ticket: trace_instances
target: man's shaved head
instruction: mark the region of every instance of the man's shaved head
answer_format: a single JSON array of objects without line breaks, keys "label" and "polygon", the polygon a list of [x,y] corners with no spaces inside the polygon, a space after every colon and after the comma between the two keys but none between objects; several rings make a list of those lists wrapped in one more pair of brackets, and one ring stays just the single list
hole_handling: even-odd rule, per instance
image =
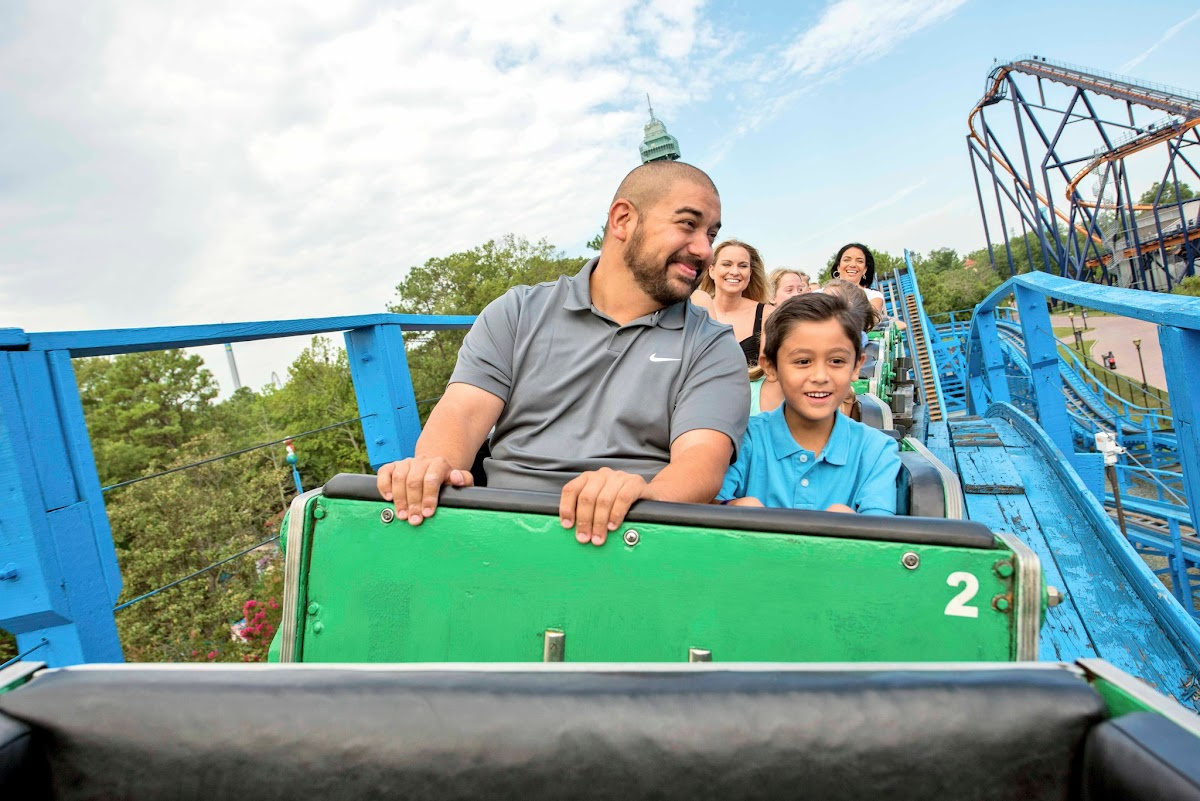
[{"label": "man's shaved head", "polygon": [[613,200],[624,199],[632,203],[634,207],[643,212],[652,207],[677,183],[686,181],[711,189],[713,193],[719,195],[711,178],[703,171],[689,164],[676,161],[663,160],[646,163],[632,170],[623,180],[617,190]]}]

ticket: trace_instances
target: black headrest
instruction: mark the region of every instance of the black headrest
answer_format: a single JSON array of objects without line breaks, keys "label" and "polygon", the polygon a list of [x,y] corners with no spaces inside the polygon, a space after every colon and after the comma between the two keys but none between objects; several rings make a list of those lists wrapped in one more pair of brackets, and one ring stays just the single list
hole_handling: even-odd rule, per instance
[{"label": "black headrest", "polygon": [[162,669],[115,668],[52,672],[0,698],[0,710],[32,726],[54,777],[56,798],[166,799],[216,801],[223,799],[555,799],[698,801],[802,797],[826,799],[1057,799],[1072,797],[1084,734],[1103,716],[1104,702],[1088,685],[1066,671],[1043,668],[920,672],[901,669],[845,672],[715,669],[408,670],[319,667],[232,669],[216,665]]}]

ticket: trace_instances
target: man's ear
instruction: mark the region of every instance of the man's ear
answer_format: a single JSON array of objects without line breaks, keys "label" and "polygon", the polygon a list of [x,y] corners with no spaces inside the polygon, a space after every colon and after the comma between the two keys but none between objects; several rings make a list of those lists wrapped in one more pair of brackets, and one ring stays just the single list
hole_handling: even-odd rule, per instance
[{"label": "man's ear", "polygon": [[623,198],[618,198],[611,204],[608,217],[607,230],[616,240],[623,242],[627,242],[635,229],[638,222],[638,211],[631,201]]}]

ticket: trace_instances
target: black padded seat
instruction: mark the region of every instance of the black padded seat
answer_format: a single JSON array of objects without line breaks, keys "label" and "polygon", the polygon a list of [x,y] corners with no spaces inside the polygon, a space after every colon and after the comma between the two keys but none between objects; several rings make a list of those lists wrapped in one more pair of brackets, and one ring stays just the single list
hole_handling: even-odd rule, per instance
[{"label": "black padded seat", "polygon": [[34,781],[30,772],[33,767],[30,752],[32,733],[29,727],[0,713],[0,798],[7,799],[25,798],[23,791]]},{"label": "black padded seat", "polygon": [[1135,712],[1101,724],[1094,728],[1087,739],[1084,755],[1084,783],[1082,801],[1123,801],[1127,799],[1173,799],[1179,801],[1200,801],[1200,740],[1174,723],[1159,715],[1147,712]]},{"label": "black padded seat", "polygon": [[26,788],[29,796],[60,801],[91,799],[218,801],[225,799],[472,799],[724,801],[783,798],[923,800],[1046,801],[1076,797],[1086,733],[1106,714],[1099,693],[1065,669],[1035,668],[923,671],[884,668],[861,671],[634,669],[401,670],[303,666],[232,670],[216,665],[159,669],[124,667],[51,672],[0,698],[0,713],[32,728],[43,783]]},{"label": "black padded seat", "polygon": [[901,451],[901,468],[897,482],[897,514],[918,517],[946,518],[945,486],[941,473],[922,453],[915,451]]}]

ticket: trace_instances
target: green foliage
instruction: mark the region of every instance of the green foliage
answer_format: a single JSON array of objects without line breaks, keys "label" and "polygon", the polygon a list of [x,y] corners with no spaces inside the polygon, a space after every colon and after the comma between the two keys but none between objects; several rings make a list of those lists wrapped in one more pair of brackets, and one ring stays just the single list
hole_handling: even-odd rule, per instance
[{"label": "green foliage", "polygon": [[[314,337],[310,345],[298,356],[289,369],[287,383],[280,389],[267,389],[264,399],[266,414],[276,430],[294,434],[357,418],[359,413],[346,351],[324,337]],[[306,487],[318,486],[339,472],[371,472],[369,461],[360,423],[353,423],[294,442],[299,470]]]},{"label": "green foliage", "polygon": [[1172,291],[1172,294],[1184,295],[1187,296],[1200,297],[1200,276],[1195,275],[1183,279]]},{"label": "green foliage", "polygon": [[606,222],[596,235],[585,244],[587,248],[598,253],[601,249],[604,236],[606,232]]},{"label": "green foliage", "polygon": [[18,655],[15,636],[5,630],[0,630],[0,663],[8,661]]},{"label": "green foliage", "polygon": [[[346,353],[326,339],[316,338],[289,368],[287,385],[258,394],[244,387],[221,404],[211,404],[215,389],[199,358],[175,351],[77,361],[77,374],[98,467],[106,481],[143,476],[160,469],[181,466],[358,417]],[[105,499],[124,582],[122,601],[163,586],[274,535],[294,489],[282,443],[111,491]],[[278,551],[272,546],[240,558],[118,612],[117,622],[127,660],[136,661],[261,661],[279,619],[283,569]],[[298,467],[308,488],[341,471],[370,471],[359,423],[353,423],[297,440]],[[229,628],[245,616],[244,639],[233,637]]]},{"label": "green foliage", "polygon": [[[1195,194],[1187,184],[1182,182],[1179,183],[1179,190],[1177,195],[1174,182],[1169,182],[1162,189],[1162,196],[1156,200],[1158,206],[1174,204],[1178,200],[1185,200],[1193,198]],[[1138,205],[1154,205],[1160,188],[1160,182],[1154,182],[1148,190],[1141,195],[1138,201]]]},{"label": "green foliage", "polygon": [[206,370],[200,357],[173,350],[84,359],[75,362],[75,371],[102,485],[137,477],[146,471],[162,467],[187,442],[201,430],[204,415],[218,391],[211,374]]},{"label": "green foliage", "polygon": [[[387,308],[392,312],[420,314],[478,314],[485,306],[512,286],[534,284],[557,279],[560,275],[577,273],[586,259],[566,257],[544,240],[532,243],[525,239],[509,235],[498,241],[493,240],[467,251],[430,259],[421,267],[414,267],[396,288],[398,300]],[[442,394],[452,372],[465,331],[406,334],[407,356],[417,399],[431,401]],[[426,419],[433,404],[427,401],[420,409],[422,422]]]},{"label": "green foliage", "polygon": [[[121,602],[158,588],[275,535],[282,513],[279,504],[279,485],[286,479],[260,451],[157,478],[125,488],[107,509],[124,582]],[[247,661],[265,657],[265,645],[231,640],[230,625],[239,620],[246,601],[255,598],[281,598],[282,559],[272,545],[139,602],[117,613],[118,628],[127,661]],[[193,461],[211,451],[212,443],[201,440],[178,454],[181,462]]]}]

